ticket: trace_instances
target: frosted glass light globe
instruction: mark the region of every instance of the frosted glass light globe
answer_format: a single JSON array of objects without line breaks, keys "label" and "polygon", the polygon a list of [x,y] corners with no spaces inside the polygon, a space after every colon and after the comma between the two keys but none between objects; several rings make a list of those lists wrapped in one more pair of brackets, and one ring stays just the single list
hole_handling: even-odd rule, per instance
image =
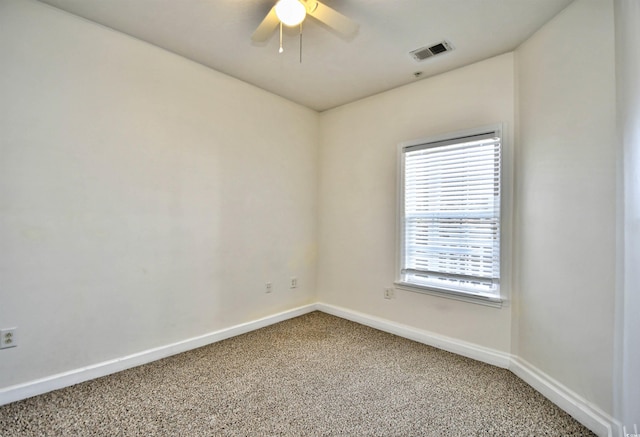
[{"label": "frosted glass light globe", "polygon": [[303,21],[306,15],[306,8],[299,0],[279,0],[275,7],[276,14],[282,23],[287,26],[297,26]]}]

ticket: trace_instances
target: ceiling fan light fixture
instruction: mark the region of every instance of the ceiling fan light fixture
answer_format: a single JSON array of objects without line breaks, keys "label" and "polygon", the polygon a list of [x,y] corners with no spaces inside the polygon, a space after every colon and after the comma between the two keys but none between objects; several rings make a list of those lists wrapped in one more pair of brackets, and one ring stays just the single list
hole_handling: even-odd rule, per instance
[{"label": "ceiling fan light fixture", "polygon": [[306,7],[298,0],[279,0],[275,6],[275,11],[278,18],[284,25],[292,27],[300,24],[306,18]]}]

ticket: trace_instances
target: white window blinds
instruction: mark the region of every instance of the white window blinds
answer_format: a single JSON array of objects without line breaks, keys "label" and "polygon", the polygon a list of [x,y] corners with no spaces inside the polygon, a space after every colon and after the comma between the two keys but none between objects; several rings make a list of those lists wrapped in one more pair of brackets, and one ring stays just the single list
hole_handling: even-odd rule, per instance
[{"label": "white window blinds", "polygon": [[442,141],[410,146],[402,148],[403,164],[402,246],[400,281],[409,284],[499,298],[500,259],[500,198],[501,176],[501,143],[499,131],[493,131]]}]

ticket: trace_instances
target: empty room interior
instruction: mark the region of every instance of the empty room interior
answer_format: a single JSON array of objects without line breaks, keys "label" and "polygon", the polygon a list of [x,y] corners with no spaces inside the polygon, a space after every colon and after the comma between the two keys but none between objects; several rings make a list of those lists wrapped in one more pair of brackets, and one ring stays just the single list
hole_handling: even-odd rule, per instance
[{"label": "empty room interior", "polygon": [[[300,331],[321,321],[371,335],[385,345],[392,337],[375,337],[379,331],[463,358],[505,371],[597,436],[640,436],[640,89],[640,3],[636,0],[435,0],[386,2],[381,0],[295,0],[307,10],[303,25],[281,26],[272,0],[100,1],[60,0],[0,0],[0,423],[9,427],[9,408],[62,389],[141,368],[182,353],[237,340],[267,352],[270,344],[248,341],[264,329],[268,340],[286,323]],[[495,221],[490,274],[438,270],[411,251],[427,224],[411,228],[410,193],[413,160],[438,172],[438,152],[469,137],[501,154],[492,170]],[[255,427],[255,435],[295,435],[293,429]],[[364,419],[359,432],[333,429],[334,434],[384,435],[368,428]],[[397,422],[398,435],[419,435],[410,423]],[[227,364],[222,358],[207,365],[222,372]],[[280,360],[294,372],[303,362]],[[332,435],[331,431],[310,430],[308,435]],[[352,366],[370,366],[365,355]],[[472,435],[491,435],[491,431],[472,429]],[[477,404],[492,409],[478,393]]]}]

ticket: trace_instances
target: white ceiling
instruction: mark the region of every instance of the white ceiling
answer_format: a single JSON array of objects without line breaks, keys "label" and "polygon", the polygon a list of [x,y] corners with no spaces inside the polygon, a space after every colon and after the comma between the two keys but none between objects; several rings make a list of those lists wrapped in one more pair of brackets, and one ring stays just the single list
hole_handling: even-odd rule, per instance
[{"label": "white ceiling", "polygon": [[[284,36],[284,54],[278,54],[278,36],[276,31],[266,43],[258,44],[251,42],[251,35],[276,0],[39,0],[51,5],[130,35],[247,82],[318,111],[322,111],[415,81],[414,72],[423,72],[421,79],[513,50],[573,0],[323,0],[325,4],[359,23],[359,33],[353,38],[346,40],[312,18],[305,19],[303,33],[303,60],[299,64],[299,42],[297,30],[287,29]],[[447,39],[454,47],[453,51],[419,62],[408,56],[411,50],[437,43]]]}]

